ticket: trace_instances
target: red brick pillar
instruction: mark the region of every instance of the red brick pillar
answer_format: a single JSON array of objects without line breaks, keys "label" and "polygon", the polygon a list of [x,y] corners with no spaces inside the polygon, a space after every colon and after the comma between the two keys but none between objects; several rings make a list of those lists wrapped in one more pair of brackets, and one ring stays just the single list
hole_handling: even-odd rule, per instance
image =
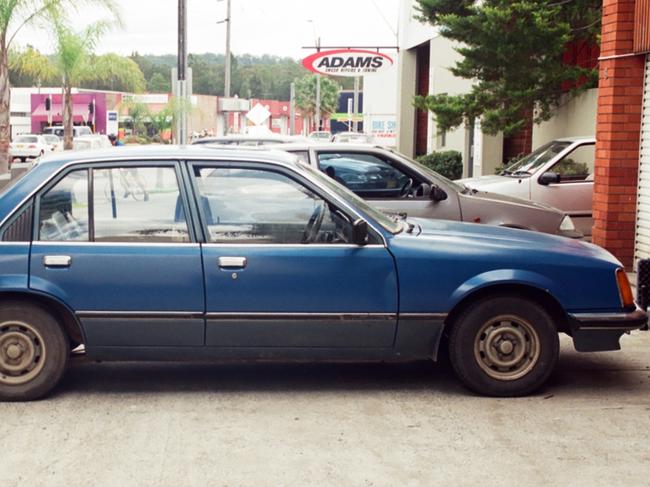
[{"label": "red brick pillar", "polygon": [[640,131],[644,68],[644,56],[633,56],[634,18],[635,0],[604,0],[597,127],[596,165],[593,208],[594,214],[593,242],[604,247],[610,251],[629,267],[633,264],[636,212],[636,202],[640,141]]}]

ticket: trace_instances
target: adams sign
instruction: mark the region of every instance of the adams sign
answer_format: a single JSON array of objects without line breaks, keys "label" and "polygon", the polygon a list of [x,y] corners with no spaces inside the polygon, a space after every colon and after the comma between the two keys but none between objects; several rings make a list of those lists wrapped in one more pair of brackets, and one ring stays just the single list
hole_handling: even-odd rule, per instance
[{"label": "adams sign", "polygon": [[342,49],[340,50],[334,50],[318,52],[308,57],[303,60],[303,66],[313,72],[327,75],[336,76],[356,77],[361,75],[377,73],[394,64],[393,59],[385,54],[374,51],[351,49]]}]

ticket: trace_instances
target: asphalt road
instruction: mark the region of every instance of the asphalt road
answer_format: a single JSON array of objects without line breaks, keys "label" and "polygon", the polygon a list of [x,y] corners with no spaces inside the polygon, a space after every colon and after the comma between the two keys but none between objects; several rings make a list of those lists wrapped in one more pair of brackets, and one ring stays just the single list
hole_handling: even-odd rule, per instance
[{"label": "asphalt road", "polygon": [[633,486],[650,485],[650,333],[623,338],[624,351],[604,354],[577,354],[564,340],[560,366],[548,387],[536,396],[519,399],[487,399],[471,395],[459,386],[448,366],[431,364],[319,365],[98,364],[81,361],[73,364],[54,397],[29,404],[0,404],[0,478],[3,486],[51,486],[326,485],[376,486],[389,485],[538,485]]}]

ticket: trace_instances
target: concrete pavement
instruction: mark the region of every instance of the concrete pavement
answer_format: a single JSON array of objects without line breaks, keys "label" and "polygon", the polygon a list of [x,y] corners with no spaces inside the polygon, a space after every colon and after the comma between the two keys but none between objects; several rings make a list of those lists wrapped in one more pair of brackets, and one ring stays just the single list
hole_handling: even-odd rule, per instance
[{"label": "concrete pavement", "polygon": [[564,339],[560,365],[549,386],[536,396],[519,399],[491,399],[472,396],[458,384],[448,366],[431,364],[313,365],[98,364],[83,362],[73,364],[55,395],[44,401],[25,404],[0,404],[0,477],[3,487],[25,485],[64,486],[317,485],[381,486],[386,485],[538,485],[633,486],[650,485],[650,332],[623,338],[623,352],[578,355]]}]

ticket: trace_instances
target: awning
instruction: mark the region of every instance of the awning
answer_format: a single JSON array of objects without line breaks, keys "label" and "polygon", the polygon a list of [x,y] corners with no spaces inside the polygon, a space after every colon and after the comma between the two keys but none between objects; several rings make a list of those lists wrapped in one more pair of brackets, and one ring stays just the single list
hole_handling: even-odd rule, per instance
[{"label": "awning", "polygon": [[[87,120],[89,116],[88,106],[85,104],[73,104],[73,115],[75,119],[79,118],[85,120]],[[62,104],[58,103],[51,103],[51,109],[50,114],[54,117],[63,117],[63,108]],[[36,109],[32,114],[32,116],[39,117],[47,117],[48,113],[45,107],[45,103],[43,101]]]}]

